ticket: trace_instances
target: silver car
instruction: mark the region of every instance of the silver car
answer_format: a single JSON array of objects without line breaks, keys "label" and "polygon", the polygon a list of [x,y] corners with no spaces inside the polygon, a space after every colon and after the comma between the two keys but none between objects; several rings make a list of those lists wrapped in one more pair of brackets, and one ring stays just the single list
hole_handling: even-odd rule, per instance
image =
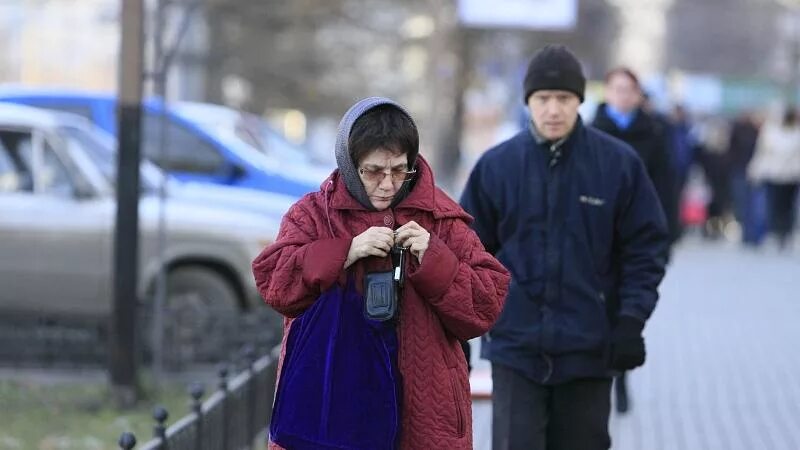
[{"label": "silver car", "polygon": [[[86,316],[105,321],[112,309],[113,231],[116,209],[113,143],[94,130],[85,120],[69,115],[9,104],[0,104],[0,311],[46,315]],[[259,251],[275,238],[281,216],[293,199],[247,192],[237,195],[238,189],[206,188],[169,183],[165,202],[159,202],[158,187],[164,176],[151,165],[142,164],[142,194],[140,200],[140,279],[138,294],[146,310],[151,309],[154,289],[161,268],[166,267],[168,291],[165,352],[173,358],[197,355],[201,347],[215,340],[210,324],[224,313],[246,310],[263,304],[254,286],[250,264]],[[159,251],[159,212],[164,216],[166,238],[163,252]]]}]

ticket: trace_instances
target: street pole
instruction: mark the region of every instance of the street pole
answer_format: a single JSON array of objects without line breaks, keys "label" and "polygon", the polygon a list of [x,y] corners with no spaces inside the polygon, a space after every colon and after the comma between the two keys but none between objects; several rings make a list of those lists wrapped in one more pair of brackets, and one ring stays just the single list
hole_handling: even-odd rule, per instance
[{"label": "street pole", "polygon": [[[161,179],[159,190],[158,226],[159,270],[154,298],[152,321],[153,321],[153,333],[151,345],[153,352],[153,370],[155,385],[160,389],[163,372],[164,317],[168,285],[165,250],[167,245],[166,228],[166,213],[165,209],[167,182],[166,176]],[[161,103],[162,109],[158,117],[158,133],[159,156],[162,161],[166,161],[167,143],[166,85],[168,68],[161,62],[164,57],[164,34],[166,7],[166,0],[157,0],[153,34],[154,38],[153,79],[154,93]]]},{"label": "street pole", "polygon": [[131,407],[137,401],[139,392],[136,323],[138,298],[137,294],[139,223],[138,209],[139,197],[140,138],[143,54],[143,19],[144,13],[143,0],[122,0],[121,19],[121,33],[118,99],[118,137],[117,206],[114,242],[114,295],[111,330],[110,369],[113,397],[118,407]]},{"label": "street pole", "polygon": [[[167,162],[169,153],[167,105],[167,83],[170,69],[183,39],[187,32],[193,16],[201,3],[197,1],[187,4],[174,41],[170,47],[165,41],[167,7],[176,3],[169,0],[157,0],[154,19],[153,40],[153,67],[150,73],[153,84],[153,93],[162,106],[158,118],[158,145],[159,159]],[[168,178],[163,176],[159,189],[158,228],[159,268],[152,311],[153,330],[151,346],[153,350],[153,372],[156,388],[160,387],[164,371],[164,341],[167,306],[168,288],[168,279],[166,255],[167,241],[166,205]]]}]

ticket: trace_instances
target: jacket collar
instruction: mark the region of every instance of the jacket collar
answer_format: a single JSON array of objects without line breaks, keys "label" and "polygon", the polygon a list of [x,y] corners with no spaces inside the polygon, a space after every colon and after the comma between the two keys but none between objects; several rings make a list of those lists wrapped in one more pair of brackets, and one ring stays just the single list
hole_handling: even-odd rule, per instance
[{"label": "jacket collar", "polygon": [[529,122],[528,128],[531,135],[538,145],[549,148],[556,147],[560,147],[569,141],[573,140],[572,138],[576,135],[583,126],[581,116],[578,114],[574,126],[566,136],[556,141],[550,141],[540,135],[532,119]]},{"label": "jacket collar", "polygon": [[628,127],[622,128],[613,120],[609,113],[607,103],[601,103],[597,108],[594,121],[594,126],[617,137],[624,135],[633,135],[648,134],[651,129],[651,116],[639,108],[634,111],[634,115]]},{"label": "jacket collar", "polygon": [[581,116],[578,115],[574,126],[567,136],[554,142],[546,139],[540,136],[532,120],[529,123],[529,131],[535,142],[542,150],[546,152],[547,157],[552,164],[572,153],[571,149],[578,138],[577,136],[581,133],[584,127]]},{"label": "jacket collar", "polygon": [[[415,209],[427,211],[434,211],[436,204],[436,189],[433,174],[430,166],[422,156],[418,155],[416,161],[417,172],[409,193],[394,209]],[[331,208],[344,210],[369,211],[366,207],[360,204],[348,191],[340,172],[337,168],[322,185],[321,189],[329,195]]]}]

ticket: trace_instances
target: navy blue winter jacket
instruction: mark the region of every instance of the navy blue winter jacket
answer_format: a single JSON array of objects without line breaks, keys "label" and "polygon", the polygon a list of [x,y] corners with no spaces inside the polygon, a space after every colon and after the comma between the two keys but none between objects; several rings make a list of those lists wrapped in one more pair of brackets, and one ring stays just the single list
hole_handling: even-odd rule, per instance
[{"label": "navy blue winter jacket", "polygon": [[553,159],[549,142],[538,143],[531,130],[525,130],[486,152],[475,165],[462,195],[461,204],[475,219],[473,226],[487,250],[495,255],[513,274],[504,311],[482,343],[482,356],[494,363],[515,368],[533,380],[545,384],[554,384],[578,378],[611,375],[607,362],[610,333],[620,314],[630,316],[644,322],[650,317],[658,298],[657,288],[664,274],[668,244],[667,226],[657,195],[641,160],[630,146],[592,127],[584,126],[579,118],[570,136],[560,147],[560,156]]}]

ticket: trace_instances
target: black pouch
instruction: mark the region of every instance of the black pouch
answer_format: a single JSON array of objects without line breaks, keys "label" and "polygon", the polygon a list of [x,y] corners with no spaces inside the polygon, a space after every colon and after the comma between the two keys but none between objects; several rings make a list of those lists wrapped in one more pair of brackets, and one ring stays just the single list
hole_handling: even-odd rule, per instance
[{"label": "black pouch", "polygon": [[394,246],[390,253],[393,267],[392,271],[366,273],[365,281],[365,315],[369,320],[385,321],[394,319],[398,313],[399,301],[405,277],[405,255],[408,249],[400,246]]},{"label": "black pouch", "polygon": [[371,320],[380,321],[385,321],[393,319],[397,313],[398,299],[398,295],[392,270],[383,272],[375,272],[367,273],[365,277],[365,295],[364,312],[366,317]]}]

